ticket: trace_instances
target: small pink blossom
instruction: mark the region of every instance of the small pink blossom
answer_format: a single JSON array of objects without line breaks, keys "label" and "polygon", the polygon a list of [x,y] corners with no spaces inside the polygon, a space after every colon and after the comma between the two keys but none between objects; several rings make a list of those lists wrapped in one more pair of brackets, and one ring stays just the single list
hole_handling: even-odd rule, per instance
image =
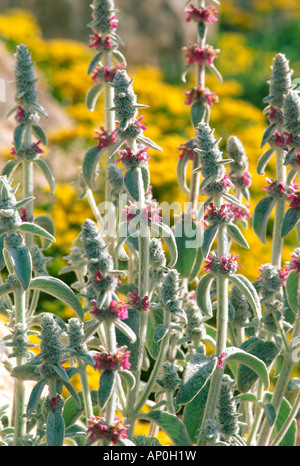
[{"label": "small pink blossom", "polygon": [[281,284],[283,287],[286,283],[286,280],[289,274],[289,267],[288,265],[284,265],[279,271],[279,276],[281,280]]},{"label": "small pink blossom", "polygon": [[116,15],[114,15],[110,18],[109,23],[110,25],[113,29],[117,29],[118,27],[118,20],[116,19]]},{"label": "small pink blossom", "polygon": [[108,50],[112,48],[112,45],[110,41],[110,37],[107,35],[104,40],[100,34],[95,33],[92,35],[90,35],[90,43],[89,48],[94,48]]},{"label": "small pink blossom", "polygon": [[105,423],[105,418],[97,416],[93,416],[91,419],[87,419],[88,424],[90,424],[90,425],[87,430],[88,435],[89,434],[88,438],[89,440],[93,440],[96,438],[106,438],[108,429],[107,425]]},{"label": "small pink blossom", "polygon": [[119,301],[111,300],[109,307],[111,312],[114,313],[116,313],[119,319],[124,320],[128,318],[128,305],[124,303],[122,302],[124,301]]},{"label": "small pink blossom", "polygon": [[218,102],[219,100],[217,94],[215,93],[210,92],[209,89],[205,88],[205,89],[201,86],[199,86],[199,88],[194,87],[189,91],[184,92],[184,93],[187,97],[185,101],[185,105],[191,105],[195,102],[199,102],[199,101],[212,107],[214,102]]},{"label": "small pink blossom", "polygon": [[226,355],[224,351],[223,353],[220,353],[222,354],[218,356],[218,364],[217,362],[218,367],[222,368],[223,370],[224,366],[223,364],[224,360],[224,359]]},{"label": "small pink blossom", "polygon": [[140,298],[136,290],[134,290],[133,293],[128,293],[128,295],[131,299],[126,303],[131,306],[136,306],[143,309],[150,309],[150,307],[148,303],[149,298],[146,295],[144,298]]},{"label": "small pink blossom", "polygon": [[50,404],[51,402],[51,407],[54,409],[58,408],[58,403],[56,395],[55,397],[54,395],[51,399]]},{"label": "small pink blossom", "polygon": [[123,162],[130,161],[135,158],[140,162],[144,162],[149,161],[150,157],[147,153],[148,149],[150,148],[146,147],[140,150],[135,154],[133,152],[128,146],[125,150],[119,151],[118,150],[118,154],[121,155],[121,158],[115,161],[118,163],[119,162]]},{"label": "small pink blossom", "polygon": [[94,139],[98,141],[97,148],[100,149],[108,147],[110,144],[114,144],[116,141],[115,134],[116,136],[116,130],[115,130],[110,134],[103,128],[105,127],[101,127],[100,130],[95,130],[95,131],[97,134],[97,136],[94,136]]},{"label": "small pink blossom", "polygon": [[208,45],[204,48],[200,48],[197,44],[194,44],[188,47],[184,47],[183,49],[186,53],[186,57],[188,60],[188,64],[201,63],[205,63],[209,65],[213,65],[214,59],[217,58],[217,54],[219,50],[213,48],[212,46]]},{"label": "small pink blossom", "polygon": [[131,365],[129,361],[130,353],[129,351],[126,351],[126,346],[119,348],[114,354],[107,351],[102,347],[100,347],[100,352],[95,352],[93,357],[95,362],[94,369],[102,371],[103,370],[117,370],[121,369],[125,370],[129,369]]},{"label": "small pink blossom", "polygon": [[20,216],[22,221],[23,222],[27,222],[28,218],[27,220],[27,212],[26,208],[22,208],[22,215]]},{"label": "small pink blossom", "polygon": [[16,115],[16,119],[19,120],[24,120],[25,116],[25,111],[22,106],[18,106]]},{"label": "small pink blossom", "polygon": [[295,271],[295,273],[300,273],[300,255],[294,252],[294,253],[291,254],[290,269]]},{"label": "small pink blossom", "polygon": [[194,152],[193,148],[187,146],[189,145],[185,144],[182,144],[176,148],[182,152],[179,155],[179,159],[183,159],[186,157],[190,158],[188,159],[190,160],[194,160]]},{"label": "small pink blossom", "polygon": [[217,9],[211,6],[206,8],[198,8],[191,4],[189,8],[185,9],[185,11],[188,15],[186,21],[189,22],[193,20],[193,21],[202,22],[208,22],[212,23],[216,21],[217,21],[216,13],[217,14],[218,13]]}]

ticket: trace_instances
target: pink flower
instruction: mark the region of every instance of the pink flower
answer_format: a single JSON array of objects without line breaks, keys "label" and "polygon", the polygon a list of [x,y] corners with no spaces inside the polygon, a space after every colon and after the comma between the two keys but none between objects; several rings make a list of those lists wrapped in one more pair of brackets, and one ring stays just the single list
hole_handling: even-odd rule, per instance
[{"label": "pink flower", "polygon": [[289,267],[288,265],[284,265],[279,271],[279,276],[281,280],[281,284],[283,287],[286,283],[286,280],[288,276],[289,272]]},{"label": "pink flower", "polygon": [[89,435],[88,439],[90,440],[94,440],[96,438],[106,438],[108,429],[107,425],[105,425],[105,417],[94,416],[90,419],[87,419],[87,421],[90,425],[87,430],[87,432]]},{"label": "pink flower", "polygon": [[300,255],[294,252],[294,253],[291,254],[290,269],[290,270],[294,270],[296,273],[300,273]]},{"label": "pink flower", "polygon": [[18,106],[17,110],[16,119],[19,120],[23,120],[25,117],[25,110],[21,107],[23,106]]},{"label": "pink flower", "polygon": [[268,181],[269,186],[266,186],[262,188],[264,190],[270,192],[276,192],[280,194],[285,194],[286,192],[286,187],[284,183],[275,181],[273,179],[267,178],[266,179],[267,183]]},{"label": "pink flower", "polygon": [[191,4],[189,8],[185,9],[185,11],[188,15],[186,21],[189,22],[192,20],[200,22],[204,22],[204,21],[212,23],[217,20],[216,16],[214,16],[218,13],[215,8],[211,6],[207,8],[198,8]]},{"label": "pink flower", "polygon": [[123,301],[119,301],[111,300],[109,307],[111,312],[114,313],[116,313],[119,319],[123,320],[128,318],[128,305],[123,303]]},{"label": "pink flower", "polygon": [[35,143],[34,144],[34,148],[37,154],[41,154],[45,152],[39,147],[39,146],[42,141],[40,140],[39,140]]},{"label": "pink flower", "polygon": [[182,159],[188,156],[189,160],[194,160],[194,153],[193,148],[187,146],[189,145],[185,144],[181,144],[181,145],[177,147],[177,149],[182,151],[179,156],[179,159]]},{"label": "pink flower", "polygon": [[97,148],[100,149],[108,147],[110,144],[114,144],[116,141],[115,134],[116,136],[116,130],[115,130],[110,134],[103,128],[105,127],[101,127],[100,130],[95,130],[95,131],[97,134],[97,136],[94,136],[94,139],[98,141]]},{"label": "pink flower", "polygon": [[186,57],[188,60],[188,64],[199,63],[205,63],[209,65],[213,65],[213,62],[216,57],[217,59],[217,53],[220,51],[212,48],[214,47],[208,45],[204,48],[205,49],[201,48],[196,44],[194,44],[188,47],[184,47],[183,49],[186,53]]},{"label": "pink flower", "polygon": [[229,174],[226,174],[221,181],[221,183],[222,183],[224,187],[232,187],[232,183],[229,180]]},{"label": "pink flower", "polygon": [[225,352],[224,352],[219,356],[218,357],[218,364],[217,362],[218,367],[222,368],[223,370],[224,366],[223,364],[224,360],[225,356],[226,356]]},{"label": "pink flower", "polygon": [[58,408],[58,406],[57,397],[55,396],[54,395],[51,399],[51,407],[54,409]]},{"label": "pink flower", "polygon": [[287,196],[287,200],[290,201],[289,207],[291,208],[295,208],[295,209],[299,207],[300,205],[300,192],[295,192],[291,194],[288,194]]},{"label": "pink flower", "polygon": [[90,48],[95,48],[99,49],[100,48],[108,50],[112,48],[112,46],[110,42],[110,37],[107,35],[104,40],[100,34],[95,33],[92,35],[90,35],[90,39],[91,41],[89,47]]},{"label": "pink flower", "polygon": [[114,15],[110,18],[109,23],[110,25],[113,29],[117,29],[118,27],[118,20],[116,19],[116,15]]},{"label": "pink flower", "polygon": [[150,157],[147,153],[148,149],[150,148],[146,147],[138,151],[135,155],[132,150],[128,147],[124,150],[120,151],[118,151],[118,154],[121,155],[121,158],[115,161],[118,163],[119,162],[123,162],[130,161],[135,158],[140,162],[144,162],[149,161]]},{"label": "pink flower", "polygon": [[106,82],[112,82],[118,70],[122,69],[124,65],[123,64],[123,63],[114,67],[105,66],[105,67],[100,63],[95,69],[92,74],[92,80],[96,83],[105,81]]},{"label": "pink flower", "polygon": [[214,264],[215,258],[210,255],[205,259],[204,258],[204,262],[207,264],[204,266],[205,271],[208,272],[209,272],[213,264]]},{"label": "pink flower", "polygon": [[93,357],[95,361],[94,369],[102,371],[103,370],[108,370],[108,371],[121,369],[125,370],[129,369],[131,365],[129,361],[130,353],[129,351],[126,351],[127,346],[120,347],[114,354],[107,351],[102,347],[100,347],[100,352],[95,352]]},{"label": "pink flower", "polygon": [[27,220],[27,211],[25,207],[24,209],[23,207],[22,212],[21,218],[22,222],[26,222]]},{"label": "pink flower", "polygon": [[97,276],[93,279],[93,282],[99,282],[103,281],[103,275],[101,271],[99,270],[97,270],[95,275]]},{"label": "pink flower", "polygon": [[147,127],[143,124],[140,122],[143,120],[144,116],[141,116],[136,122],[137,126],[141,129],[143,130],[147,130]]},{"label": "pink flower", "polygon": [[199,88],[195,87],[193,88],[189,91],[184,93],[187,97],[185,101],[185,105],[191,105],[195,102],[201,102],[204,104],[208,104],[209,106],[213,106],[213,103],[219,101],[218,97],[216,93],[211,93],[209,89],[205,88],[205,90],[200,84]]},{"label": "pink flower", "polygon": [[133,293],[128,293],[128,295],[131,299],[129,300],[127,304],[129,305],[136,306],[143,309],[150,309],[150,307],[148,303],[148,296],[145,296],[142,300],[138,295],[138,294],[136,290],[134,290]]}]

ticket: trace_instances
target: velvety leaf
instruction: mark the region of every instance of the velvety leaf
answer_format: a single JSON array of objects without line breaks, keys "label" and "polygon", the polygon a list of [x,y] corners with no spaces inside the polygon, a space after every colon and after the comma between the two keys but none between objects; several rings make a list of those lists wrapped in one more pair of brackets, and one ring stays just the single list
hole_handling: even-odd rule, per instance
[{"label": "velvety leaf", "polygon": [[6,247],[5,249],[10,259],[13,269],[19,280],[24,290],[27,290],[29,286],[31,281],[32,271],[32,264],[31,255],[29,249],[25,246],[15,248],[11,247]]},{"label": "velvety leaf", "polygon": [[289,234],[294,228],[298,223],[300,218],[300,208],[289,208],[286,212],[284,218],[282,222],[281,231],[281,237],[283,238]]},{"label": "velvety leaf", "polygon": [[1,174],[3,175],[1,176],[7,176],[7,178],[10,178],[16,169],[20,164],[20,162],[16,159],[11,159],[6,162],[4,166]]},{"label": "velvety leaf", "polygon": [[30,287],[31,289],[35,289],[51,295],[65,303],[68,306],[75,311],[80,320],[83,320],[84,316],[84,312],[80,301],[68,285],[63,282],[55,277],[47,276],[41,277],[36,277],[31,280]]},{"label": "velvety leaf", "polygon": [[245,248],[249,249],[249,245],[243,235],[239,228],[234,224],[228,224],[227,227],[227,231],[229,235],[236,243]]},{"label": "velvety leaf", "polygon": [[42,159],[36,159],[34,162],[35,164],[39,166],[39,167],[42,171],[49,185],[50,191],[50,195],[52,195],[54,194],[55,186],[55,180],[50,168],[48,164]]},{"label": "velvety leaf", "polygon": [[102,52],[101,52],[97,54],[96,54],[91,61],[88,68],[87,74],[90,75],[94,70],[97,66],[100,61],[102,56]]},{"label": "velvety leaf", "polygon": [[47,442],[48,446],[63,446],[65,430],[64,419],[59,411],[50,411],[47,418],[46,433]]},{"label": "velvety leaf", "polygon": [[166,433],[175,446],[192,446],[191,440],[182,421],[175,415],[166,413],[159,410],[153,410],[147,413],[139,413],[138,416],[140,419],[144,419],[150,422],[154,422]]},{"label": "velvety leaf", "polygon": [[300,378],[298,377],[293,377],[288,383],[287,387],[287,391],[298,390],[300,389]]},{"label": "velvety leaf", "polygon": [[27,417],[31,416],[31,415],[37,407],[41,397],[44,388],[47,382],[43,379],[37,382],[34,386],[31,392],[28,402],[26,410],[26,413]]},{"label": "velvety leaf", "polygon": [[131,365],[130,370],[135,371],[137,366],[139,351],[139,320],[140,314],[138,310],[134,309],[128,309],[128,318],[123,321],[130,327],[137,337],[136,342],[132,343],[130,339],[125,335],[116,327],[116,333],[118,345],[120,347],[125,345],[130,353],[129,361]]},{"label": "velvety leaf", "polygon": [[[272,435],[271,439],[274,438],[279,431],[286,420],[292,408],[290,404],[286,398],[283,398],[279,410],[275,423],[274,430],[272,431]],[[289,428],[283,438],[279,443],[278,446],[295,446],[297,438],[297,422],[295,418],[291,424]],[[270,402],[272,401],[272,393],[265,393],[265,401]]]},{"label": "velvety leaf", "polygon": [[114,371],[103,370],[101,373],[100,380],[100,386],[98,392],[98,400],[100,408],[104,408],[111,396],[113,392],[115,386],[116,380],[116,372]]},{"label": "velvety leaf", "polygon": [[217,235],[219,227],[218,225],[211,225],[206,228],[204,232],[202,249],[203,257],[206,258],[209,253],[212,246]]},{"label": "velvety leaf", "polygon": [[203,103],[199,102],[196,102],[192,104],[191,109],[191,121],[194,128],[196,128],[198,124],[202,121],[205,115],[206,111],[206,107]]},{"label": "velvety leaf", "polygon": [[154,309],[150,311],[148,317],[147,334],[147,341],[146,339],[147,348],[151,357],[155,360],[159,354],[159,350],[160,346],[159,342],[155,342],[154,337],[155,331],[158,326],[163,324],[163,309]]},{"label": "velvety leaf", "polygon": [[28,222],[24,222],[16,228],[20,231],[27,234],[27,233],[41,237],[52,242],[56,242],[54,236],[45,229],[38,224]]},{"label": "velvety leaf", "polygon": [[196,444],[198,439],[197,438],[199,434],[199,430],[201,426],[206,404],[209,389],[210,385],[210,379],[205,385],[201,391],[188,403],[184,406],[183,417],[183,421],[188,433],[194,444]]},{"label": "velvety leaf", "polygon": [[96,183],[96,177],[97,169],[100,159],[102,155],[106,148],[99,149],[96,145],[88,150],[84,157],[82,167],[82,171],[84,180],[88,187],[93,190],[97,188]]},{"label": "velvety leaf", "polygon": [[253,229],[255,233],[261,241],[262,243],[266,244],[267,224],[269,220],[271,213],[276,202],[276,199],[270,196],[266,196],[259,201],[256,206],[254,210],[253,217]]},{"label": "velvety leaf", "polygon": [[274,424],[277,414],[275,409],[272,403],[269,402],[265,403],[261,402],[260,405],[264,410],[269,424],[272,426]]},{"label": "velvety leaf", "polygon": [[197,304],[203,314],[211,318],[213,314],[212,310],[212,306],[210,292],[211,286],[214,279],[215,278],[213,274],[209,273],[207,274],[206,274],[201,277],[197,286],[196,293],[196,298]]},{"label": "velvety leaf", "polygon": [[18,151],[20,150],[22,146],[23,138],[26,128],[26,126],[24,125],[18,125],[20,126],[16,126],[14,130],[14,142],[15,150]]},{"label": "velvety leaf", "polygon": [[163,324],[160,324],[156,327],[153,338],[155,343],[159,343],[165,336],[169,331],[169,328],[164,326]]},{"label": "velvety leaf", "polygon": [[265,130],[262,139],[261,144],[261,148],[265,146],[265,145],[268,141],[272,135],[274,130],[275,130],[276,125],[273,123],[272,122]]},{"label": "velvety leaf", "polygon": [[177,164],[177,179],[179,186],[184,195],[189,195],[190,190],[187,184],[186,173],[187,175],[187,170],[189,162],[189,158],[185,157],[181,158],[179,156]]},{"label": "velvety leaf", "polygon": [[37,138],[41,140],[42,144],[47,145],[47,138],[46,134],[44,130],[40,125],[37,124],[32,126],[34,132],[37,137]]},{"label": "velvety leaf", "polygon": [[176,242],[178,254],[177,263],[176,261],[175,267],[182,277],[185,278],[189,277],[190,273],[193,268],[197,255],[198,250],[201,246],[202,240],[202,232],[199,224],[193,222],[180,219],[176,223],[174,227],[174,234]]},{"label": "velvety leaf", "polygon": [[160,223],[152,222],[151,225],[151,229],[153,229],[155,233],[161,237],[165,243],[169,251],[170,255],[170,260],[168,266],[172,267],[176,264],[178,256],[177,248],[176,243],[175,237],[170,227],[164,223]]},{"label": "velvety leaf", "polygon": [[[39,226],[45,230],[51,235],[54,237],[55,233],[55,227],[51,217],[50,217],[46,215],[40,215],[34,219],[35,224]],[[52,242],[52,241],[44,237],[41,237],[41,244],[43,249],[46,249],[51,246]]]},{"label": "velvety leaf", "polygon": [[196,256],[193,266],[193,267],[190,272],[188,278],[188,279],[191,283],[198,275],[199,274],[202,267],[204,258],[203,255],[202,249],[201,247],[197,249]]},{"label": "velvety leaf", "polygon": [[38,368],[36,364],[28,363],[27,363],[20,366],[15,366],[10,373],[11,376],[20,380],[32,380],[39,381],[41,377]]},{"label": "velvety leaf", "polygon": [[288,275],[286,282],[286,294],[289,306],[295,314],[297,313],[298,293],[299,293],[300,283],[300,275],[293,270],[291,270]]},{"label": "velvety leaf", "polygon": [[143,180],[141,170],[140,168],[136,168],[131,170],[127,170],[124,176],[124,184],[127,191],[131,198],[137,201],[141,200],[140,199],[140,193],[141,191],[145,192]]},{"label": "velvety leaf", "polygon": [[125,380],[126,384],[128,385],[128,389],[131,390],[134,388],[136,382],[135,377],[131,371],[127,370],[121,370],[120,372],[119,370],[119,374],[121,378],[121,379]]},{"label": "velvety leaf", "polygon": [[93,85],[88,91],[86,95],[86,105],[88,109],[89,110],[93,112],[95,108],[97,100],[104,88],[104,86],[100,83],[96,83],[98,84]]},{"label": "velvety leaf", "polygon": [[[66,428],[72,425],[80,418],[84,411],[84,405],[83,396],[81,391],[79,391],[78,394],[81,403],[80,404],[80,408],[71,395],[66,400],[64,404],[63,416]],[[91,397],[93,406],[97,406],[98,402],[98,395],[97,390],[91,390]]]},{"label": "velvety leaf", "polygon": [[177,404],[185,404],[191,401],[199,392],[203,388],[210,378],[214,371],[216,367],[217,363],[217,358],[204,355],[205,354],[197,353],[195,355],[191,356],[187,363],[182,383],[177,393],[176,400]]},{"label": "velvety leaf", "polygon": [[69,382],[69,378],[66,371],[61,365],[57,364],[53,364],[52,367],[55,371],[58,376],[65,382]]},{"label": "velvety leaf", "polygon": [[261,317],[261,308],[260,299],[256,290],[252,283],[248,279],[242,275],[238,274],[235,274],[229,277],[232,282],[240,291],[245,297],[253,311],[259,321]]},{"label": "velvety leaf", "polygon": [[273,148],[269,148],[261,155],[257,163],[257,167],[256,168],[257,174],[262,175],[264,175],[264,172],[267,165],[274,153],[274,149]]}]

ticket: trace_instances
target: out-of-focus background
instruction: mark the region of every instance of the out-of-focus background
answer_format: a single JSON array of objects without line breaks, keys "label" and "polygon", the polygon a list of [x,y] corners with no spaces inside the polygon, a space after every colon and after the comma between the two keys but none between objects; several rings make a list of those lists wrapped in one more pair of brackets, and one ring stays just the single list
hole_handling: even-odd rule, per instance
[{"label": "out-of-focus background", "polygon": [[[0,0],[0,78],[6,82],[6,102],[0,102],[0,161],[2,166],[10,155],[14,118],[6,119],[7,111],[14,106],[14,85],[8,82],[13,79],[13,54],[18,44],[23,43],[29,47],[36,66],[36,76],[41,78],[38,85],[43,92],[39,100],[50,116],[40,122],[48,133],[49,143],[44,156],[54,172],[57,183],[54,199],[50,198],[42,177],[37,171],[37,212],[47,210],[55,222],[57,242],[51,250],[51,273],[56,274],[65,263],[62,257],[66,255],[86,216],[90,215],[86,200],[78,200],[78,186],[69,183],[78,179],[79,167],[86,150],[94,144],[94,130],[104,125],[103,99],[99,101],[95,112],[89,112],[85,105],[85,94],[94,82],[87,75],[87,66],[94,52],[88,47],[90,30],[87,25],[91,18],[90,2],[85,0]],[[223,76],[224,83],[220,85],[215,76],[207,72],[207,86],[219,96],[219,102],[212,107],[211,125],[223,139],[221,145],[224,150],[229,135],[239,136],[248,154],[252,179],[250,208],[252,212],[256,203],[265,193],[261,188],[267,184],[265,178],[256,174],[256,163],[261,153],[260,143],[263,132],[268,123],[263,113],[263,99],[268,93],[267,81],[270,75],[273,56],[279,52],[286,54],[294,71],[294,78],[300,77],[300,2],[296,0],[224,0],[218,8],[220,20],[210,28],[209,42],[220,51],[216,64]],[[185,0],[115,0],[119,22],[118,33],[126,45],[119,47],[128,60],[128,74],[134,78],[134,88],[140,103],[150,105],[143,113],[148,136],[164,149],[162,153],[151,152],[150,167],[154,196],[159,202],[188,201],[177,186],[176,168],[179,152],[177,147],[193,135],[190,119],[190,107],[186,106],[184,93],[193,85],[193,73],[189,73],[189,83],[183,84],[180,76],[185,63],[183,48],[195,39],[195,23],[186,23]],[[270,260],[270,245],[262,245],[253,233],[251,225],[245,233],[252,250],[238,250],[245,275],[254,280],[258,277],[258,266]],[[286,239],[285,260],[289,260],[290,253],[296,245],[296,237],[292,234]],[[271,178],[274,174],[272,163],[265,174]],[[100,191],[96,196],[100,202],[103,196]],[[269,226],[271,232],[272,220]]]}]

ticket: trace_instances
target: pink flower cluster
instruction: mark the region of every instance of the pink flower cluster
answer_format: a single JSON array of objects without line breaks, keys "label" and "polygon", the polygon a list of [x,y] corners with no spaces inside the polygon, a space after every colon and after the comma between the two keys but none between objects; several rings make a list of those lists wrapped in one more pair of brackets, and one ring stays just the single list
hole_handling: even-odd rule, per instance
[{"label": "pink flower cluster", "polygon": [[183,93],[186,95],[185,105],[191,105],[196,102],[203,102],[201,103],[206,104],[211,107],[212,107],[214,103],[219,101],[217,94],[215,93],[210,92],[210,90],[206,88],[204,90],[202,86],[198,87],[200,88],[195,87],[188,91]]},{"label": "pink flower cluster", "polygon": [[218,367],[222,368],[223,370],[224,366],[223,364],[224,360],[224,359],[226,355],[224,351],[223,353],[220,353],[222,354],[218,356],[218,364],[217,362]]},{"label": "pink flower cluster", "polygon": [[137,291],[135,290],[134,289],[133,293],[128,293],[129,298],[132,298],[126,303],[130,306],[134,306],[139,309],[150,309],[150,307],[148,303],[149,298],[146,296],[143,298],[139,297]]},{"label": "pink flower cluster", "polygon": [[104,66],[100,63],[95,69],[92,74],[92,79],[95,83],[102,82],[112,82],[118,70],[122,69],[123,68],[123,64],[118,65],[113,67],[105,66]]},{"label": "pink flower cluster", "polygon": [[142,220],[150,222],[159,222],[163,219],[159,214],[161,209],[157,208],[157,204],[155,199],[150,202],[152,203],[148,205],[141,211],[137,207],[137,203],[129,201],[129,206],[127,206],[122,210],[125,214],[122,220],[128,222],[138,217]]},{"label": "pink flower cluster", "polygon": [[99,50],[110,50],[112,47],[112,45],[110,41],[110,37],[108,34],[103,40],[102,35],[101,35],[97,33],[92,34],[94,35],[90,35],[90,43],[89,48],[95,48]]},{"label": "pink flower cluster", "polygon": [[276,194],[283,195],[287,194],[287,188],[284,182],[276,182],[278,181],[268,178],[266,178],[267,183],[268,181],[268,186],[263,187],[262,189],[266,191],[270,194]]},{"label": "pink flower cluster", "polygon": [[188,15],[186,21],[189,22],[193,20],[193,21],[202,22],[208,22],[212,23],[216,21],[217,21],[216,13],[217,14],[218,13],[217,9],[211,6],[210,6],[206,8],[198,8],[191,4],[190,7],[185,9],[185,11]]},{"label": "pink flower cluster", "polygon": [[98,141],[97,148],[100,149],[108,147],[111,143],[112,144],[116,143],[116,139],[115,134],[116,136],[116,130],[115,130],[110,134],[103,128],[105,127],[101,127],[100,130],[95,130],[95,131],[97,134],[97,136],[94,136],[94,139]]},{"label": "pink flower cluster", "polygon": [[[286,284],[286,280],[288,276],[290,269],[291,268],[287,265],[285,265],[278,271],[278,275],[280,279],[281,283],[282,287],[283,286]],[[257,279],[260,280],[262,280],[263,266],[262,266],[258,268],[258,269],[261,274]]]},{"label": "pink flower cluster", "polygon": [[146,147],[140,150],[135,154],[133,152],[128,146],[125,150],[119,151],[118,150],[118,154],[122,157],[120,159],[116,160],[117,164],[119,162],[130,162],[136,160],[141,163],[142,162],[147,162],[150,158],[150,157],[147,153],[148,149],[150,148]]},{"label": "pink flower cluster", "polygon": [[[119,301],[111,300],[109,307],[109,311],[113,316],[117,317],[122,320],[124,320],[128,318],[128,305],[123,302],[124,301]],[[96,300],[91,300],[92,309],[90,312],[91,314],[96,316],[101,313],[102,310],[97,306],[97,304]]]},{"label": "pink flower cluster", "polygon": [[22,106],[18,106],[16,115],[16,119],[21,121],[25,119],[25,111]]},{"label": "pink flower cluster", "polygon": [[292,141],[292,136],[290,133],[286,132],[283,133],[283,134],[278,131],[276,132],[275,133],[275,144],[278,146],[288,146]]},{"label": "pink flower cluster", "polygon": [[189,143],[184,143],[176,148],[182,152],[179,154],[179,159],[183,159],[186,157],[190,158],[188,159],[190,160],[194,160],[194,151],[192,147],[190,147]]},{"label": "pink flower cluster", "polygon": [[204,48],[200,48],[197,44],[193,44],[188,47],[184,47],[183,49],[186,53],[186,57],[188,60],[188,64],[201,63],[205,63],[209,65],[213,65],[214,59],[217,58],[217,54],[219,50],[213,48],[212,46],[208,45]]},{"label": "pink flower cluster", "polygon": [[[42,141],[40,140],[38,140],[38,141],[25,148],[26,156],[25,154],[25,158],[28,154],[29,158],[33,158],[35,155],[44,153],[44,150],[41,149],[40,145]],[[14,143],[13,146],[10,152],[11,155],[15,156],[17,155],[17,151],[15,150]]]},{"label": "pink flower cluster", "polygon": [[130,352],[125,350],[128,348],[124,346],[120,348],[114,353],[107,352],[104,347],[100,347],[100,352],[95,352],[93,356],[95,361],[94,369],[96,370],[99,369],[100,371],[105,370],[117,370],[121,369],[125,370],[129,369],[131,365],[129,361]]},{"label": "pink flower cluster", "polygon": [[245,171],[242,176],[229,175],[232,182],[241,188],[245,188],[250,186],[252,184],[251,175],[249,171]]},{"label": "pink flower cluster", "polygon": [[88,438],[91,441],[97,439],[105,438],[110,439],[113,444],[116,446],[120,439],[124,439],[128,438],[127,431],[131,425],[124,425],[126,418],[121,419],[117,416],[116,416],[112,425],[108,427],[104,417],[94,416],[92,418],[87,420],[90,425],[87,430]]},{"label": "pink flower cluster", "polygon": [[291,255],[291,259],[290,264],[289,266],[290,270],[294,270],[296,273],[300,273],[300,251],[298,252],[293,252]]},{"label": "pink flower cluster", "polygon": [[231,254],[229,258],[223,256],[219,259],[213,251],[204,261],[206,263],[205,268],[204,266],[206,272],[210,271],[223,273],[227,273],[236,272],[237,268],[242,268],[242,266],[237,263],[237,259],[239,258],[239,255],[237,255]]}]

